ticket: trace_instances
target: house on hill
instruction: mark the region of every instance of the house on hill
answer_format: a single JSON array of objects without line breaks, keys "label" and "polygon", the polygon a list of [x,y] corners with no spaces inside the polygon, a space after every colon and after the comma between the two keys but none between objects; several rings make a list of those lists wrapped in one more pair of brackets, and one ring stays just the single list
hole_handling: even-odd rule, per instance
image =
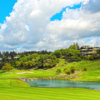
[{"label": "house on hill", "polygon": [[82,46],[80,49],[81,52],[83,56],[91,55],[98,54],[97,50],[100,49],[100,47],[94,47],[86,46]]}]

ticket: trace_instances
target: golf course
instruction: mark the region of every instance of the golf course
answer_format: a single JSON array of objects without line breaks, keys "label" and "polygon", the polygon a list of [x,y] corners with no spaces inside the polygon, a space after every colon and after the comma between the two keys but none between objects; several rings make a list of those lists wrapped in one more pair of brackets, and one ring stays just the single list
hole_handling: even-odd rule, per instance
[{"label": "golf course", "polygon": [[0,98],[2,98],[2,100],[99,100],[100,98],[100,91],[96,91],[87,89],[71,88],[35,88],[29,87],[25,87],[23,88],[0,88]]},{"label": "golf course", "polygon": [[45,88],[31,87],[27,84],[24,82],[17,79],[5,79],[0,80],[0,98],[2,98],[2,100],[99,100],[100,98],[100,91],[93,90],[89,89],[75,88]]},{"label": "golf course", "polygon": [[[100,82],[100,69],[99,71],[100,65],[100,60],[94,61],[82,61],[74,63],[66,63],[65,60],[60,60],[60,62],[53,68],[45,70],[33,70],[35,69],[27,70],[19,70],[15,69],[7,71],[1,70],[0,71],[0,98],[2,98],[2,100],[99,100],[100,98],[100,91],[91,89],[81,88],[50,88],[50,87],[48,88],[32,87],[24,81],[20,79],[23,79],[21,78],[28,80],[34,80],[41,79],[39,80],[46,79],[53,79],[55,80],[60,79],[76,81],[89,81]],[[76,69],[74,70],[78,70],[74,73],[69,75],[65,74],[64,69],[67,67],[70,71],[71,66],[75,66]],[[83,70],[86,66],[87,70],[88,71],[83,71]],[[58,74],[57,71],[59,68],[60,72]]]},{"label": "golf course", "polygon": [[[45,51],[41,51],[19,52],[21,53],[13,52],[5,52],[1,53],[0,72],[0,98],[2,98],[2,100],[99,100],[100,98],[100,49],[96,49],[98,50],[96,51],[93,48],[93,54],[89,55],[83,55],[78,45],[79,44],[74,44],[68,48],[64,49],[57,50],[53,52]],[[94,51],[97,52],[94,55]]]}]

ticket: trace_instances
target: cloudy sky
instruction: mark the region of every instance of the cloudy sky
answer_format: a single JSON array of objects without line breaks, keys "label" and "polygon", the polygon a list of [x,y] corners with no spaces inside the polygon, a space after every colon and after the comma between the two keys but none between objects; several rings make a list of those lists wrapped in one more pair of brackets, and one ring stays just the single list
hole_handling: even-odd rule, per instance
[{"label": "cloudy sky", "polygon": [[77,42],[81,45],[83,45],[100,46],[100,0],[1,0],[0,3],[0,49],[1,51],[10,50],[22,51],[27,50],[53,50],[61,48],[65,48],[72,44],[73,42]]}]

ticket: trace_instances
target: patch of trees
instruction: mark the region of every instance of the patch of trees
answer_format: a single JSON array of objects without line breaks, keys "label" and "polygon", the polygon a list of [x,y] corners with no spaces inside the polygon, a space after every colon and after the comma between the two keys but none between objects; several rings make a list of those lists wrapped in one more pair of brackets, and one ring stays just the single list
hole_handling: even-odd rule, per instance
[{"label": "patch of trees", "polygon": [[2,70],[12,70],[13,68],[11,64],[9,63],[5,63],[3,67],[2,65]]},{"label": "patch of trees", "polygon": [[76,61],[80,61],[81,59],[81,55],[80,51],[76,49],[72,49],[68,48],[69,49],[63,49],[57,50],[51,53],[45,53],[41,52],[44,54],[39,53],[41,54],[37,53],[36,53],[25,55],[24,54],[21,58],[20,56],[20,59],[15,61],[13,64],[13,65],[15,68],[24,69],[29,69],[34,68],[38,69],[38,68],[42,69],[46,69],[54,67],[58,62],[59,57],[61,59],[67,59],[65,60],[71,62]]},{"label": "patch of trees", "polygon": [[1,52],[0,53],[0,69],[6,64],[4,63],[8,63],[14,66],[15,62],[23,57],[37,53],[37,54],[41,54],[45,55],[48,54],[48,55],[52,53],[49,51],[44,50],[42,51],[33,51],[19,52],[19,53],[14,51],[8,52],[9,51]]},{"label": "patch of trees", "polygon": [[21,58],[17,61],[15,61],[14,66],[15,68],[24,69],[29,69],[33,68],[40,69],[38,68],[43,69],[47,69],[53,67],[58,63],[58,59],[56,58],[57,57],[51,54],[47,54],[43,55],[44,54],[38,54],[36,53],[31,55],[25,56]]},{"label": "patch of trees", "polygon": [[66,59],[67,61],[71,62],[76,61],[80,61],[81,59],[81,52],[79,50],[75,49],[59,49],[61,50],[56,50],[53,54],[58,58]]}]

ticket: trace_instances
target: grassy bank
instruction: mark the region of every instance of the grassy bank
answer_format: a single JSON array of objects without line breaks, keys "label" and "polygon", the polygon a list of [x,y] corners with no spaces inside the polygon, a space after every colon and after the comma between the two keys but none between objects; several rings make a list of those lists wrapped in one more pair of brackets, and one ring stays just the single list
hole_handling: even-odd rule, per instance
[{"label": "grassy bank", "polygon": [[68,70],[70,72],[72,67],[73,69],[74,67],[75,72],[70,74],[71,75],[65,75],[65,80],[66,78],[70,80],[81,81],[99,81],[100,83],[100,60],[92,61],[82,61],[69,63],[65,62],[66,61],[61,59],[59,63],[55,68],[51,69],[52,71],[56,72],[57,69],[60,69],[61,73],[59,74],[62,75],[66,74],[65,71],[66,70]]},{"label": "grassy bank", "polygon": [[6,88],[19,87],[30,87],[30,85],[29,85],[25,82],[18,79],[9,79],[3,78],[5,79],[0,79],[0,88]]}]

